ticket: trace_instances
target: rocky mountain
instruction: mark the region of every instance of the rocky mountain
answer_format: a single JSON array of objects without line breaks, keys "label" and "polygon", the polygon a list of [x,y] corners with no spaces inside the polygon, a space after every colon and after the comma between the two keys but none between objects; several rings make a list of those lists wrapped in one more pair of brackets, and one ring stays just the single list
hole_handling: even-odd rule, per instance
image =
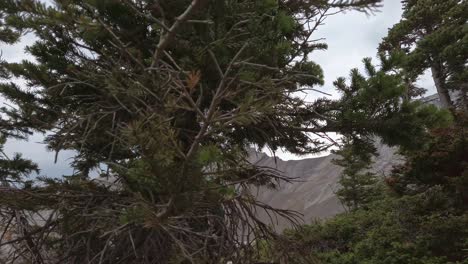
[{"label": "rocky mountain", "polygon": [[[335,191],[339,188],[338,183],[342,168],[332,163],[332,160],[339,157],[333,154],[323,157],[284,161],[279,158],[271,157],[264,153],[251,153],[251,161],[256,164],[277,169],[284,175],[295,179],[290,183],[282,183],[279,188],[274,190],[265,188],[256,189],[251,192],[261,201],[275,208],[287,209],[297,211],[303,215],[303,221],[307,223],[315,219],[321,219],[333,216],[346,210],[335,195]],[[393,165],[401,159],[395,153],[395,149],[382,144],[377,141],[376,143],[379,155],[375,160],[372,170],[382,175],[388,174]],[[262,220],[275,226],[279,232],[291,224],[284,219],[279,219],[273,218],[273,224],[269,215],[259,209],[258,213]]]}]

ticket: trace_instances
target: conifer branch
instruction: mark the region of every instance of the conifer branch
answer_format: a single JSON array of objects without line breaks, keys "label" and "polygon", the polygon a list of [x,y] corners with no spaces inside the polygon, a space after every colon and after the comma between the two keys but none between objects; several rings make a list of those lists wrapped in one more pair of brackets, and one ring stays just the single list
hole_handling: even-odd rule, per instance
[{"label": "conifer branch", "polygon": [[227,82],[227,77],[230,73],[234,64],[241,55],[244,50],[248,45],[247,41],[243,45],[232,59],[229,64],[227,68],[223,74],[223,77],[219,83],[208,110],[205,120],[206,120],[196,136],[193,143],[192,143],[190,148],[186,155],[186,159],[191,157],[194,153],[197,148],[200,141],[204,136],[209,126],[211,125],[213,116],[214,116],[219,103],[221,102],[222,98],[223,89],[225,88],[226,80]]},{"label": "conifer branch", "polygon": [[192,14],[201,4],[202,0],[193,0],[187,9],[179,16],[175,18],[175,22],[173,24],[166,33],[162,35],[158,44],[153,54],[153,59],[149,69],[152,69],[156,65],[162,54],[164,50],[169,44],[175,36],[177,31],[182,24],[187,21]]}]

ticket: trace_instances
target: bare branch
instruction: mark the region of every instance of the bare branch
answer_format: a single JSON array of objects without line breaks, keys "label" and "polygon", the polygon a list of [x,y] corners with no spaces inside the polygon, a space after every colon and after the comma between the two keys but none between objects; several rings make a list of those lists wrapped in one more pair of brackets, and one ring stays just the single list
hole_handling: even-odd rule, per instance
[{"label": "bare branch", "polygon": [[153,59],[151,64],[150,69],[154,67],[160,58],[164,50],[169,44],[175,36],[177,31],[182,24],[189,18],[196,9],[201,4],[202,0],[193,0],[187,9],[180,16],[176,17],[175,21],[168,31],[163,35],[162,35],[158,44],[153,54]]}]

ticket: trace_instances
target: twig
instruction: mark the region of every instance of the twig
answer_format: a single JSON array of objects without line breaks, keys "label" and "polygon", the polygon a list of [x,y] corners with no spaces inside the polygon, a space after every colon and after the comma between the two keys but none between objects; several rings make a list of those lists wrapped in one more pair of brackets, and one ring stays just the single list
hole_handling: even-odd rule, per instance
[{"label": "twig", "polygon": [[154,68],[154,67],[160,58],[163,50],[165,49],[175,36],[176,32],[179,28],[191,15],[201,2],[201,0],[193,0],[187,9],[180,16],[176,17],[174,24],[171,27],[161,38],[153,54],[153,60],[151,64],[150,69]]}]

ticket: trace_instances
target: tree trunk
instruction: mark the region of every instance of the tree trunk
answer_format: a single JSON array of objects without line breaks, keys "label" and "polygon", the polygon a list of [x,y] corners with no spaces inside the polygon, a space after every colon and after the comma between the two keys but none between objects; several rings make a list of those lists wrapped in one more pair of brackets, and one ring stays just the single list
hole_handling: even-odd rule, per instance
[{"label": "tree trunk", "polygon": [[452,108],[453,104],[450,98],[449,92],[448,91],[444,84],[444,82],[441,75],[440,66],[438,65],[432,65],[431,68],[432,76],[438,93],[441,105],[444,108]]}]

